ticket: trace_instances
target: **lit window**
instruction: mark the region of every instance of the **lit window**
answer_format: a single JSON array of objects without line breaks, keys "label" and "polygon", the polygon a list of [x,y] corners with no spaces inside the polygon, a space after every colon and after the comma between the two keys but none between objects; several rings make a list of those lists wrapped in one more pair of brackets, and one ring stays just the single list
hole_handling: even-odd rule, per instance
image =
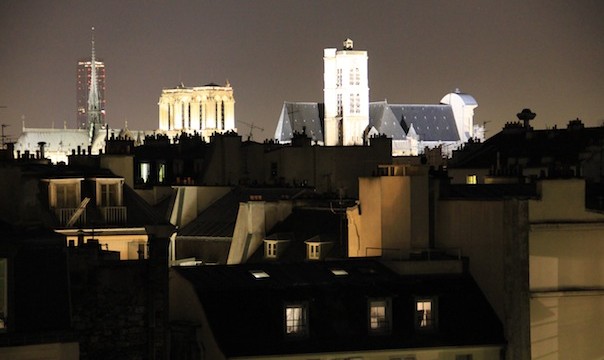
[{"label": "lit window", "polygon": [[475,175],[468,175],[466,178],[466,184],[477,184],[477,176]]},{"label": "lit window", "polygon": [[382,333],[390,331],[390,322],[389,318],[390,316],[390,312],[389,301],[383,299],[379,300],[369,300],[369,330],[374,333]]},{"label": "lit window", "polygon": [[140,181],[143,183],[148,183],[149,181],[151,171],[149,163],[143,162],[144,163],[140,163]]},{"label": "lit window", "polygon": [[308,329],[308,322],[307,305],[299,303],[297,304],[292,304],[286,305],[285,310],[285,334],[289,336],[303,336],[307,335]]},{"label": "lit window", "polygon": [[307,258],[310,259],[316,260],[320,259],[320,247],[321,245],[317,243],[307,243]]},{"label": "lit window", "polygon": [[7,287],[8,283],[7,278],[7,258],[0,258],[0,331],[6,329],[7,307],[8,294]]},{"label": "lit window", "polygon": [[265,256],[268,258],[276,258],[277,256],[277,243],[275,242],[265,242]]},{"label": "lit window", "polygon": [[158,182],[161,183],[165,182],[166,178],[166,164],[164,163],[159,163],[158,166]]},{"label": "lit window", "polygon": [[435,312],[436,312],[435,299],[424,299],[426,298],[416,300],[416,328],[422,330],[430,330],[435,328],[436,323],[436,319]]}]

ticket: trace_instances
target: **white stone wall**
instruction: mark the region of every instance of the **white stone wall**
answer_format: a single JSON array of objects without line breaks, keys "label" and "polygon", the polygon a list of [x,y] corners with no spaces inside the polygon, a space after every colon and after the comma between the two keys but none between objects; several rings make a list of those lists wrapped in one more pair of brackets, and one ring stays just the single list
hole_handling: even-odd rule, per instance
[{"label": "white stone wall", "polygon": [[[369,95],[367,61],[367,51],[359,51],[350,49],[340,50],[329,48],[324,50],[324,92],[325,114],[325,145],[363,145],[363,134],[369,123]],[[341,118],[341,130],[339,123]]]},{"label": "white stone wall", "polygon": [[172,136],[182,131],[190,133],[199,132],[207,142],[214,132],[223,133],[229,131],[236,131],[233,89],[229,84],[224,86],[180,87],[172,89],[164,89],[158,102],[159,110],[159,130]]}]

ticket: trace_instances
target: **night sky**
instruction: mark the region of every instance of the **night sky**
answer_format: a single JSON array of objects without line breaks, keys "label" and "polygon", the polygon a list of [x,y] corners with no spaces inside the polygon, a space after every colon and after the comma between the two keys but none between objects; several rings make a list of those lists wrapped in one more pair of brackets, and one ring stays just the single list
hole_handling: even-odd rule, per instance
[{"label": "night sky", "polygon": [[[97,56],[105,60],[107,71],[107,120],[111,127],[122,127],[127,119],[129,129],[155,129],[159,126],[157,104],[162,88],[173,87],[181,82],[188,86],[230,82],[235,92],[236,119],[265,128],[254,132],[255,141],[273,137],[283,101],[323,101],[323,48],[338,47],[347,36],[354,40],[356,49],[368,50],[370,97],[372,101],[387,100],[391,103],[437,103],[447,93],[457,88],[474,96],[479,104],[475,114],[475,122],[487,122],[487,136],[495,134],[525,106],[538,113],[533,125],[537,128],[566,125],[569,120],[579,117],[589,126],[600,126],[604,121],[604,1],[468,1],[339,1],[281,0],[259,1],[139,1],[117,0],[89,1],[52,1],[2,0],[0,4],[0,106],[0,122],[11,125],[6,129],[14,141],[19,134],[23,116],[28,127],[74,126],[76,114],[76,65],[79,58],[90,56],[90,27],[95,26]],[[240,133],[249,133],[249,127],[239,124]]]}]

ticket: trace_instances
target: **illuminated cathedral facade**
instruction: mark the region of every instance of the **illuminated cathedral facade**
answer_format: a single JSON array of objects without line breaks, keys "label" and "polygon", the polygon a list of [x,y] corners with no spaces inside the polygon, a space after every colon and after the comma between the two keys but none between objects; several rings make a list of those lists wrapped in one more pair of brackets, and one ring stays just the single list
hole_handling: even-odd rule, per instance
[{"label": "illuminated cathedral facade", "polygon": [[159,100],[159,132],[165,133],[172,138],[183,132],[200,134],[207,142],[213,133],[223,133],[229,131],[236,131],[235,122],[233,89],[228,82],[223,86],[212,83],[197,87],[185,87],[182,83],[175,88],[163,90]]}]

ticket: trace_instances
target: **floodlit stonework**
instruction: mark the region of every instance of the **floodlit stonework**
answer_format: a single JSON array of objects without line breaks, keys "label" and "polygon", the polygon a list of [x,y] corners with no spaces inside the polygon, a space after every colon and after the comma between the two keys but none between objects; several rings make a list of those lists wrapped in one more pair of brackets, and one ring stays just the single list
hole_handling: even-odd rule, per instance
[{"label": "floodlit stonework", "polygon": [[369,124],[369,95],[367,61],[367,51],[353,50],[353,42],[349,39],[345,39],[342,50],[330,48],[324,50],[324,90],[325,112],[325,145],[363,145],[364,132]]},{"label": "floodlit stonework", "polygon": [[175,88],[163,90],[159,100],[159,130],[172,137],[182,132],[201,134],[205,141],[209,141],[209,137],[215,133],[223,133],[229,131],[236,131],[234,109],[235,102],[233,94],[233,89],[228,82],[224,87],[213,83],[198,87],[185,87],[182,83]]}]

